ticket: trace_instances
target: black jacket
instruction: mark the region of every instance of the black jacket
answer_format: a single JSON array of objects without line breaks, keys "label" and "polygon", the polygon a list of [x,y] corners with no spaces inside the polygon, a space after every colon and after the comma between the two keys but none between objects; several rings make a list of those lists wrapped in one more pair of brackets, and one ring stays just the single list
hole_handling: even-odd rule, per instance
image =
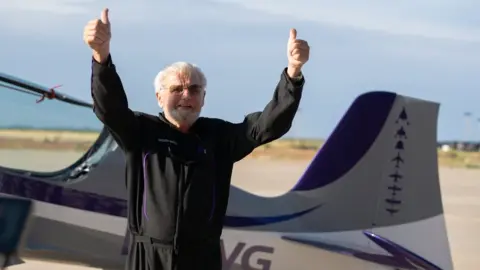
[{"label": "black jacket", "polygon": [[156,116],[132,111],[129,107],[124,89],[110,56],[106,64],[100,64],[92,59],[92,76],[91,87],[95,113],[108,129],[124,152],[126,157],[126,179],[129,203],[128,219],[129,229],[133,234],[151,237],[167,245],[172,245],[177,251],[197,243],[214,240],[219,242],[223,226],[223,220],[227,207],[231,177],[234,162],[241,160],[259,146],[281,137],[289,130],[298,108],[305,79],[291,80],[284,69],[270,101],[263,111],[248,114],[242,123],[231,123],[220,119],[200,117],[191,128],[191,132],[187,134],[177,131],[162,114]]}]

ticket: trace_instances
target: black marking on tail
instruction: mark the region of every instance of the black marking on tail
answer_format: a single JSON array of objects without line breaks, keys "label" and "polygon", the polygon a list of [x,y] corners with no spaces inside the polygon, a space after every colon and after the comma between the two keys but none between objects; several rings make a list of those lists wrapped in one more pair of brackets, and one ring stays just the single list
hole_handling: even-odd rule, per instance
[{"label": "black marking on tail", "polygon": [[408,120],[408,117],[405,107],[403,107],[401,112],[398,118],[395,123],[404,123],[408,126],[410,124]]},{"label": "black marking on tail", "polygon": [[400,210],[396,209],[386,208],[386,211],[390,213],[392,215],[398,212]]},{"label": "black marking on tail", "polygon": [[[399,171],[397,171],[394,173],[389,175],[389,177],[395,182],[399,182],[397,181],[403,178],[403,176],[402,175],[397,172]],[[397,166],[394,167],[398,168]]]},{"label": "black marking on tail", "polygon": [[395,148],[397,150],[404,150],[404,145],[403,141],[399,140],[401,141],[397,141]]},{"label": "black marking on tail", "polygon": [[407,139],[407,135],[403,126],[401,126],[397,131],[395,135],[395,138],[402,139]]},{"label": "black marking on tail", "polygon": [[407,134],[405,127],[410,125],[407,112],[405,107],[403,107],[395,123],[397,124],[398,128],[393,138],[397,139],[394,148],[397,152],[396,156],[391,159],[392,164],[393,162],[394,171],[390,174],[388,176],[392,183],[387,187],[390,193],[389,197],[385,199],[387,206],[385,210],[392,216],[400,211],[400,207],[402,202],[397,196],[403,189],[401,186],[401,181],[404,177],[401,172],[402,166],[405,162],[405,161],[402,155],[405,149],[405,141],[408,139]]}]

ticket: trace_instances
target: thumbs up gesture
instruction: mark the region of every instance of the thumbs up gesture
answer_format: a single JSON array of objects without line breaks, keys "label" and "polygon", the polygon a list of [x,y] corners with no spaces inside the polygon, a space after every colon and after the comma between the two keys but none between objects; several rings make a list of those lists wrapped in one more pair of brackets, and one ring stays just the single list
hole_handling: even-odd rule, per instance
[{"label": "thumbs up gesture", "polygon": [[288,66],[290,70],[291,69],[299,72],[304,64],[309,60],[309,56],[310,48],[306,40],[297,39],[297,33],[296,29],[291,29],[287,47]]},{"label": "thumbs up gesture", "polygon": [[88,22],[84,29],[83,37],[84,41],[93,51],[94,58],[99,62],[104,62],[108,57],[110,53],[110,49],[111,31],[110,23],[108,15],[108,9],[104,9],[101,14],[101,18],[92,20]]}]

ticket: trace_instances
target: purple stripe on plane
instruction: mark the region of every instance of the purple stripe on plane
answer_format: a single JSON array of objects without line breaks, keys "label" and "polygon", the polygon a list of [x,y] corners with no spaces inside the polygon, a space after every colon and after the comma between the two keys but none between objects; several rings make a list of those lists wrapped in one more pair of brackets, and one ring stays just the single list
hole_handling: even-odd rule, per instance
[{"label": "purple stripe on plane", "polygon": [[296,242],[318,248],[323,249],[342,254],[351,256],[370,262],[395,268],[410,269],[417,269],[420,267],[426,270],[442,270],[441,268],[415,254],[412,252],[389,240],[369,232],[363,232],[366,236],[386,251],[392,255],[392,256],[387,255],[375,254],[326,243],[316,240],[303,239],[292,236],[283,236],[282,239]]},{"label": "purple stripe on plane", "polygon": [[68,207],[121,217],[127,217],[127,205],[126,200],[117,198],[100,195],[94,193],[86,192],[48,183],[26,176],[12,174],[5,172],[0,172],[0,193],[12,195]]},{"label": "purple stripe on plane", "polygon": [[[127,218],[127,204],[126,200],[73,189],[39,180],[31,177],[4,172],[0,172],[0,193],[23,197],[34,200],[82,210],[120,217]],[[283,221],[294,218],[316,209],[321,206],[319,205],[297,213],[282,216],[268,217],[247,217],[225,216],[225,227],[241,227],[273,223]]]},{"label": "purple stripe on plane", "polygon": [[350,170],[360,160],[373,144],[382,129],[397,96],[395,93],[385,92],[369,92],[358,97],[350,107],[331,135],[314,158],[312,162],[293,189],[299,191],[310,190],[320,188],[335,181]]},{"label": "purple stripe on plane", "polygon": [[416,269],[419,267],[423,269],[430,270],[443,270],[431,262],[420,256],[407,249],[396,243],[385,238],[370,232],[365,231],[364,233],[367,237],[392,255],[399,260],[403,259],[407,263],[415,267],[412,269]]},{"label": "purple stripe on plane", "polygon": [[416,269],[414,268],[408,268],[412,266],[409,264],[405,264],[403,260],[401,261],[397,261],[396,258],[391,256],[374,254],[365,252],[336,245],[330,244],[315,240],[302,239],[294,237],[284,236],[283,235],[282,239],[295,242],[322,249],[354,257],[370,262],[392,267],[397,267],[409,269]]},{"label": "purple stripe on plane", "polygon": [[300,217],[317,209],[323,205],[321,204],[315,206],[302,211],[296,212],[289,214],[273,216],[250,217],[230,216],[225,216],[224,221],[224,226],[234,228],[254,226],[258,226],[272,224],[286,221],[294,219]]}]

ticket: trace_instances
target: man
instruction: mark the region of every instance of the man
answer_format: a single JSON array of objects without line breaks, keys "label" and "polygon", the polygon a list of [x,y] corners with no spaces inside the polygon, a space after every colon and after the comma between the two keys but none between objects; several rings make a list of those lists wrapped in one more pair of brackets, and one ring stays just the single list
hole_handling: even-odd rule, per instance
[{"label": "man", "polygon": [[128,225],[132,236],[126,269],[221,270],[220,238],[223,227],[223,219],[226,212],[233,164],[246,156],[259,146],[279,138],[289,130],[299,105],[304,82],[301,69],[309,57],[309,47],[306,41],[296,39],[296,31],[292,28],[287,47],[288,66],[282,72],[272,98],[263,111],[248,114],[242,123],[232,123],[219,119],[199,117],[205,98],[206,79],[201,70],[192,64],[180,62],[167,67],[158,74],[154,83],[157,100],[163,112],[156,116],[132,111],[129,107],[125,92],[110,55],[111,30],[107,9],[102,11],[101,20],[91,20],[84,29],[84,40],[93,51],[91,86],[95,114],[105,124],[126,155],[126,173],[129,204]]}]

